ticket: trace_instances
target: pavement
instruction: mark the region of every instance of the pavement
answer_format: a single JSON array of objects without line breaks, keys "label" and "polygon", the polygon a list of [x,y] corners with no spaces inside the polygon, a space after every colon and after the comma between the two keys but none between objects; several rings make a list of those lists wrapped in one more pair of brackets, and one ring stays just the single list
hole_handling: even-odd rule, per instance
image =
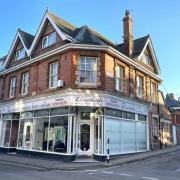
[{"label": "pavement", "polygon": [[67,162],[52,160],[41,159],[28,157],[20,156],[19,156],[15,154],[0,154],[0,163],[4,163],[7,164],[24,166],[42,169],[50,171],[50,170],[71,171],[90,170],[94,170],[100,168],[107,168],[125,164],[135,162],[141,161],[147,159],[148,159],[169,153],[180,151],[180,146],[173,146],[162,149],[163,150],[152,151],[130,155],[131,154],[123,156],[122,156],[115,159],[110,159],[110,163],[108,165],[107,162],[100,162],[91,160],[86,162],[87,161],[83,161]]}]

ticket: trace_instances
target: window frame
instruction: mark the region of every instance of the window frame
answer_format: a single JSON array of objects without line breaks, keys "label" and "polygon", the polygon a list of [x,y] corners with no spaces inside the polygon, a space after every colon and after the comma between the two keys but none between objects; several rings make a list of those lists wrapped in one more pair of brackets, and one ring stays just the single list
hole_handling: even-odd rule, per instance
[{"label": "window frame", "polygon": [[[97,65],[98,59],[98,57],[90,56],[80,56],[79,59],[79,85],[89,86],[87,85],[92,86],[96,86],[97,84],[97,71],[98,63]],[[81,82],[81,77],[84,77],[80,75],[82,74],[81,73],[82,71],[92,73],[93,71],[93,75],[95,72],[95,82]],[[94,70],[88,70],[86,67],[88,63],[87,64],[87,59],[91,59],[89,58],[94,58],[95,60],[96,69]],[[85,58],[85,68],[83,69],[81,69],[81,58]]]},{"label": "window frame", "polygon": [[[136,93],[137,91],[136,95],[138,98],[143,99],[144,88],[143,90],[144,86],[144,77],[140,75],[137,75],[136,78]],[[138,81],[139,82],[141,82],[137,79],[139,78],[140,79],[141,77],[142,81],[142,87],[139,87]],[[138,90],[141,90],[141,94],[139,93],[140,91]]]},{"label": "window frame", "polygon": [[[27,95],[29,93],[29,72],[24,72],[23,74],[22,72],[21,85],[21,95]],[[28,75],[27,78],[27,83],[24,78],[25,78],[25,75]],[[27,92],[23,92],[24,89],[27,89]],[[26,86],[27,86],[27,87],[26,88]]]},{"label": "window frame", "polygon": [[[115,69],[115,88],[116,90],[121,92],[125,92],[125,67],[121,66],[123,65],[116,64]],[[120,68],[121,70],[119,71],[120,73],[119,74],[119,78],[118,76],[117,78],[117,68]],[[119,81],[119,86],[117,90],[117,87],[117,81]],[[122,77],[120,77],[121,76],[122,74]],[[121,89],[119,88],[122,87]],[[122,72],[120,71],[122,70]]]},{"label": "window frame", "polygon": [[53,32],[42,38],[42,44],[41,45],[42,49],[44,49],[55,44],[57,41],[57,34],[55,30],[54,32]]},{"label": "window frame", "polygon": [[[59,69],[59,65],[58,61],[55,61],[49,64],[49,86],[48,84],[49,88],[50,89],[57,88],[58,86],[58,79]],[[54,73],[51,74],[52,70],[51,72],[52,66],[55,64],[57,64],[57,73],[56,74]],[[56,86],[51,86],[53,79],[53,77],[57,77],[57,81]]]},{"label": "window frame", "polygon": [[[156,101],[156,84],[155,83],[151,81],[150,85],[150,89],[151,101],[155,103]],[[152,90],[153,90],[153,91],[152,92]]]},{"label": "window frame", "polygon": [[16,51],[16,58],[15,56],[16,61],[18,61],[24,59],[26,55],[25,50],[25,48],[22,48]]},{"label": "window frame", "polygon": [[[16,76],[12,76],[11,78],[10,76],[9,90],[9,98],[14,98],[16,93]],[[14,83],[13,81],[14,79]],[[13,95],[12,93],[13,91]]]}]

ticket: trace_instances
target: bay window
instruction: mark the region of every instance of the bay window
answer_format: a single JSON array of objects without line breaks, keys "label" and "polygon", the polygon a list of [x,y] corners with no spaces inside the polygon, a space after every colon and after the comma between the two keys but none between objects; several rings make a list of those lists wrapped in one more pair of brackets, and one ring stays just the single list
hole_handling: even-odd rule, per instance
[{"label": "bay window", "polygon": [[115,79],[116,77],[115,82],[115,89],[119,91],[122,91],[122,93],[125,89],[124,74],[124,68],[118,65],[117,64],[115,71]]},{"label": "bay window", "polygon": [[22,79],[21,92],[22,95],[27,95],[28,94],[29,80],[29,72],[26,72],[22,74]]},{"label": "bay window", "polygon": [[11,77],[10,80],[9,94],[9,98],[13,98],[15,96],[16,82],[16,77]]},{"label": "bay window", "polygon": [[51,63],[50,66],[50,70],[49,73],[50,71],[49,76],[49,88],[53,88],[57,87],[58,83],[58,62],[53,62],[55,63]]},{"label": "bay window", "polygon": [[97,75],[97,58],[95,57],[80,57],[80,75],[79,80],[80,84],[85,84],[96,85]]}]

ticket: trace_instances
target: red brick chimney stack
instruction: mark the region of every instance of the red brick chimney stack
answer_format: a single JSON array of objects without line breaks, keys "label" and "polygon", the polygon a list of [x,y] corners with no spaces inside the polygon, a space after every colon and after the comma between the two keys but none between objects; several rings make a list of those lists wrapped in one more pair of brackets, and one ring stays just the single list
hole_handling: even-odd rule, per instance
[{"label": "red brick chimney stack", "polygon": [[125,47],[125,51],[127,55],[131,57],[133,53],[134,49],[133,33],[133,21],[129,10],[126,10],[125,15],[124,19],[123,17],[124,34],[123,38],[124,38]]}]

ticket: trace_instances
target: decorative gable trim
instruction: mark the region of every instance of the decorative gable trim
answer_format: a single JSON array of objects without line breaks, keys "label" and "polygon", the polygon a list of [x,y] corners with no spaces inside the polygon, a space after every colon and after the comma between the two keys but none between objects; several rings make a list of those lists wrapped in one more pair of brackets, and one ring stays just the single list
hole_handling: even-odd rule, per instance
[{"label": "decorative gable trim", "polygon": [[18,37],[23,45],[23,47],[24,47],[27,54],[29,57],[29,51],[26,46],[22,38],[20,33],[20,29],[18,29],[18,30],[12,44],[7,57],[4,64],[4,67],[6,67],[11,57],[13,52],[18,39]]},{"label": "decorative gable trim", "polygon": [[55,30],[62,39],[63,41],[66,40],[70,41],[70,42],[74,41],[74,39],[66,34],[65,34],[59,29],[55,23],[48,14],[48,12],[47,10],[42,21],[39,27],[35,37],[32,44],[30,49],[29,51],[29,55],[31,55],[34,49],[37,44],[39,39],[44,27],[46,20],[48,20],[51,24]]},{"label": "decorative gable trim", "polygon": [[151,38],[149,37],[142,51],[138,57],[136,58],[139,60],[142,58],[143,54],[148,46],[152,57],[153,62],[155,66],[155,68],[158,74],[160,74],[160,67],[158,62],[157,57],[154,50]]}]

